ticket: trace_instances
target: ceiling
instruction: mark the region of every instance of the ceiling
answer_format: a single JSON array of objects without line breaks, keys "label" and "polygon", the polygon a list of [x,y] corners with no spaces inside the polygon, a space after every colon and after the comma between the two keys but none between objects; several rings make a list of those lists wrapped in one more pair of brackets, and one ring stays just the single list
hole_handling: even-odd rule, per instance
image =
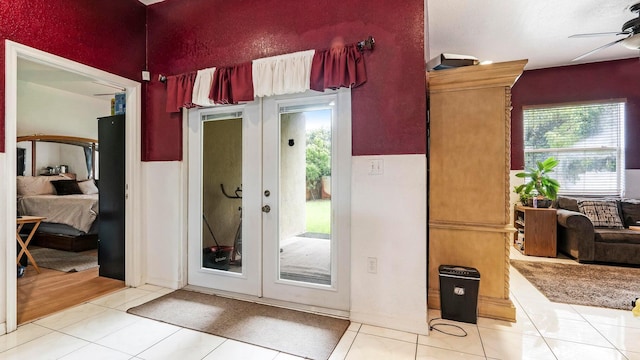
[{"label": "ceiling", "polygon": [[156,3],[164,1],[162,0],[138,0],[142,3],[146,5],[150,5]]},{"label": "ceiling", "polygon": [[574,63],[570,60],[623,36],[610,36],[583,38],[568,38],[571,34],[601,32],[612,32],[621,31],[623,23],[637,16],[627,9],[639,0],[539,0],[533,1],[515,0],[432,0],[428,2],[428,40],[430,58],[443,53],[471,55],[481,60],[490,60],[496,62],[523,59],[529,59],[526,70],[591,62],[636,57],[640,55],[638,51],[629,50],[619,43]]},{"label": "ceiling", "polygon": [[90,78],[71,72],[34,62],[20,58],[18,60],[18,69],[17,76],[18,80],[69,92],[82,95],[89,96],[107,101],[114,97],[114,94],[124,90],[114,86],[100,83]]}]

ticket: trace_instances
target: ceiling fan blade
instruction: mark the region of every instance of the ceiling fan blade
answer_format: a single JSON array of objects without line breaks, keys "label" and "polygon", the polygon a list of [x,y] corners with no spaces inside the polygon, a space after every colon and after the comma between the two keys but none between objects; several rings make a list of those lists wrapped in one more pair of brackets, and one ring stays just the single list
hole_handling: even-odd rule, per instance
[{"label": "ceiling fan blade", "polygon": [[576,61],[588,56],[594,53],[614,45],[625,40],[627,38],[622,38],[624,39],[619,39],[615,41],[609,43],[590,51],[578,57],[573,59],[572,61]]},{"label": "ceiling fan blade", "polygon": [[600,33],[595,33],[575,34],[568,37],[571,38],[576,38],[595,37],[605,36],[616,35],[616,36],[623,35],[628,35],[631,33],[629,32],[604,32]]}]

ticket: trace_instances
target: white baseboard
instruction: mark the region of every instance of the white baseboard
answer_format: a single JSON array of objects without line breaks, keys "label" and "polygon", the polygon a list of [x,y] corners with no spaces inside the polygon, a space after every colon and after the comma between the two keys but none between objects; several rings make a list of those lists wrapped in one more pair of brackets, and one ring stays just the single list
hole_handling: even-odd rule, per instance
[{"label": "white baseboard", "polygon": [[6,334],[6,321],[5,323],[1,323],[0,326],[0,335],[2,335]]},{"label": "white baseboard", "polygon": [[176,290],[182,288],[182,287],[179,281],[170,280],[151,277],[147,277],[146,284],[148,284]]},{"label": "white baseboard", "polygon": [[354,322],[386,328],[402,331],[424,335],[428,335],[428,328],[426,315],[424,319],[417,318],[404,319],[396,317],[387,317],[380,314],[370,314],[351,311],[350,316],[350,320]]}]

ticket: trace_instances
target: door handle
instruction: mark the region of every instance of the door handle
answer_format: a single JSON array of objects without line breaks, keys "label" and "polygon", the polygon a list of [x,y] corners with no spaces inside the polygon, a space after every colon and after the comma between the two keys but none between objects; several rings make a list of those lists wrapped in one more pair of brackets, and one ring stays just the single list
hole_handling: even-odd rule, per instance
[{"label": "door handle", "polygon": [[262,211],[266,213],[268,213],[272,210],[271,209],[269,205],[266,205],[262,207]]}]

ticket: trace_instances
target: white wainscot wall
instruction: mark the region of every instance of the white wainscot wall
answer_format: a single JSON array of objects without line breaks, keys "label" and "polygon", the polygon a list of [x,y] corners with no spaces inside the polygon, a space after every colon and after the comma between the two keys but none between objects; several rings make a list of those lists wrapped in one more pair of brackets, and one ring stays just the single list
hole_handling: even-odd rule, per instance
[{"label": "white wainscot wall", "polygon": [[[426,194],[426,159],[424,155],[390,155],[352,157],[351,320],[359,322],[423,334],[427,333],[427,315],[426,296],[427,292]],[[185,250],[181,241],[185,232],[180,223],[184,215],[181,191],[183,184],[180,177],[182,162],[143,162],[145,236],[147,264],[147,283],[174,288],[179,288],[186,283],[182,265]],[[383,174],[369,175],[371,160],[381,160]],[[368,272],[368,258],[377,259],[377,273]]]},{"label": "white wainscot wall", "polygon": [[181,170],[184,162],[173,161],[169,162],[142,162],[143,181],[145,192],[143,196],[144,242],[146,257],[146,282],[150,284],[177,289],[185,285],[185,275],[182,270],[182,263],[184,256],[183,229],[182,222],[184,209],[183,204]]},{"label": "white wainscot wall", "polygon": [[[426,155],[393,155],[389,156],[358,156],[352,158],[351,297],[351,317],[352,321],[423,334],[427,333],[427,312],[426,297],[427,293],[426,188]],[[368,267],[370,257],[377,260],[377,271],[373,274]],[[373,168],[381,164],[380,174],[370,174],[373,160]]]}]

